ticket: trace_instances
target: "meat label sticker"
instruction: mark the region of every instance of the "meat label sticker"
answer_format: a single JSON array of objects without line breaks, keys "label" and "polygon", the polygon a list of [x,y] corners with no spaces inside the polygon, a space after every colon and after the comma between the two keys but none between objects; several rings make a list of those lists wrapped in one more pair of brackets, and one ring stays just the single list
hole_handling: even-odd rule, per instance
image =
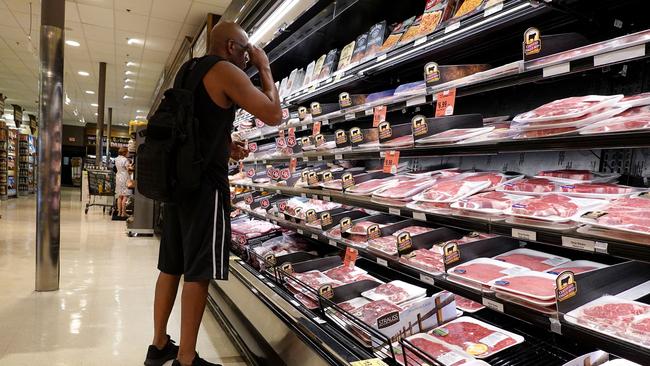
[{"label": "meat label sticker", "polygon": [[344,145],[347,143],[347,135],[345,131],[343,130],[338,130],[336,131],[335,132],[335,137],[337,146]]},{"label": "meat label sticker", "polygon": [[290,115],[289,110],[288,108],[283,108],[282,111],[282,119],[288,119]]},{"label": "meat label sticker", "polygon": [[512,235],[511,236],[515,238],[524,240],[535,241],[537,240],[536,236],[536,232],[518,229],[513,228],[511,233]]},{"label": "meat label sticker", "polygon": [[411,233],[405,232],[398,234],[396,241],[397,245],[397,249],[399,253],[402,253],[412,248],[412,239],[410,234]]},{"label": "meat label sticker", "polygon": [[379,225],[377,224],[373,224],[367,228],[367,235],[370,240],[379,238],[380,236],[381,238],[381,230]]},{"label": "meat label sticker", "polygon": [[283,265],[282,263],[281,270],[285,273],[291,275],[294,273],[294,270],[291,263],[284,263]]},{"label": "meat label sticker", "polygon": [[344,92],[339,94],[339,102],[340,108],[346,108],[352,106],[352,101],[350,97],[350,94],[346,92]]},{"label": "meat label sticker", "polygon": [[439,65],[434,62],[430,62],[425,65],[424,70],[424,78],[427,86],[430,86],[435,83],[439,81],[440,81],[440,76]]},{"label": "meat label sticker", "polygon": [[441,117],[453,115],[455,103],[456,93],[456,87],[448,90],[436,94],[436,106],[435,117]]},{"label": "meat label sticker", "polygon": [[319,134],[317,135],[316,135],[314,139],[315,139],[315,146],[318,147],[319,147],[326,143],[325,135]]},{"label": "meat label sticker", "polygon": [[556,297],[558,302],[564,301],[576,295],[578,290],[573,271],[564,271],[557,276],[556,281]]},{"label": "meat label sticker", "polygon": [[380,123],[386,120],[387,107],[384,105],[380,106],[378,106],[374,107],[373,116],[373,127],[377,127]]},{"label": "meat label sticker", "polygon": [[328,299],[332,299],[334,295],[332,285],[328,284],[324,284],[326,285],[321,286],[318,290],[319,295],[324,298],[330,300]]},{"label": "meat label sticker", "polygon": [[284,212],[286,209],[287,202],[285,199],[284,201],[280,201],[278,204],[278,208],[280,212]]},{"label": "meat label sticker", "polygon": [[358,127],[352,127],[354,128],[350,129],[350,138],[351,142],[357,144],[362,142],[363,140],[363,135],[361,129]]},{"label": "meat label sticker", "polygon": [[541,36],[539,29],[533,27],[529,27],[524,33],[524,37],[523,48],[524,56],[530,56],[541,52],[542,46]]},{"label": "meat label sticker", "polygon": [[417,115],[413,117],[411,121],[412,125],[412,133],[414,137],[423,136],[421,135],[426,135],[428,131],[428,126],[427,121],[425,116],[421,115]]},{"label": "meat label sticker", "polygon": [[289,137],[294,137],[295,140],[295,127],[290,127],[287,131]]},{"label": "meat label sticker", "polygon": [[303,106],[302,106],[298,108],[298,115],[300,120],[302,120],[306,117],[307,113],[307,108]]},{"label": "meat label sticker", "polygon": [[258,148],[258,146],[256,142],[252,142],[248,143],[248,150],[252,153],[256,152]]},{"label": "meat label sticker", "polygon": [[341,177],[342,183],[342,187],[344,191],[351,187],[355,185],[354,178],[352,174],[353,173],[346,173]]},{"label": "meat label sticker", "polygon": [[312,128],[312,136],[316,136],[320,134],[321,128],[321,122],[314,122]]},{"label": "meat label sticker", "polygon": [[348,268],[353,268],[355,265],[358,255],[358,250],[350,247],[349,246],[346,250],[344,260],[344,266]]},{"label": "meat label sticker", "polygon": [[268,166],[268,168],[266,170],[266,174],[268,178],[272,179],[273,177],[273,170],[274,170],[272,166]]},{"label": "meat label sticker", "polygon": [[312,115],[318,115],[322,113],[322,109],[321,108],[320,103],[316,102],[312,102],[314,103],[311,103],[310,107]]},{"label": "meat label sticker", "polygon": [[315,209],[310,209],[306,211],[305,216],[307,223],[312,223],[318,220],[317,214]]},{"label": "meat label sticker", "polygon": [[399,164],[399,160],[400,152],[398,151],[387,151],[385,154],[384,162],[383,167],[383,172],[386,173],[396,174],[397,172],[397,168]]},{"label": "meat label sticker", "polygon": [[350,229],[352,225],[352,219],[349,217],[345,217],[341,219],[340,224],[340,229],[341,233],[343,233]]},{"label": "meat label sticker", "polygon": [[448,352],[436,357],[436,360],[443,364],[444,365],[453,365],[466,360],[463,356],[462,354],[455,352],[451,351],[453,352]]},{"label": "meat label sticker", "polygon": [[[509,336],[503,333],[499,332],[494,332],[489,335],[479,340],[479,344],[482,344],[494,348],[499,343],[510,338]],[[483,353],[487,352],[487,347],[485,351],[481,353],[475,354],[468,352],[469,353],[475,355],[479,355]]]},{"label": "meat label sticker", "polygon": [[386,121],[382,122],[378,125],[379,136],[379,139],[382,140],[388,139],[392,137],[392,129],[390,123]]},{"label": "meat label sticker", "polygon": [[394,311],[378,318],[377,321],[377,325],[378,329],[381,329],[389,327],[400,322],[399,311]]},{"label": "meat label sticker", "polygon": [[290,160],[289,170],[293,173],[294,172],[295,172],[297,164],[297,158],[293,157]]},{"label": "meat label sticker", "polygon": [[457,243],[454,241],[450,241],[444,246],[443,251],[443,258],[445,265],[448,265],[456,262],[460,260],[461,258],[459,249]]}]

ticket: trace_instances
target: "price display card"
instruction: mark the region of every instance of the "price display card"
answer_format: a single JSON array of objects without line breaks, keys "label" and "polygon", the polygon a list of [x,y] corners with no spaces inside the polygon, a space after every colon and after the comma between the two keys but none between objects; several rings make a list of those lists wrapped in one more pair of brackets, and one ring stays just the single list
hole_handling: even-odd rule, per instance
[{"label": "price display card", "polygon": [[452,89],[443,91],[436,94],[436,107],[435,116],[440,117],[453,115],[456,95],[456,89],[454,88]]}]

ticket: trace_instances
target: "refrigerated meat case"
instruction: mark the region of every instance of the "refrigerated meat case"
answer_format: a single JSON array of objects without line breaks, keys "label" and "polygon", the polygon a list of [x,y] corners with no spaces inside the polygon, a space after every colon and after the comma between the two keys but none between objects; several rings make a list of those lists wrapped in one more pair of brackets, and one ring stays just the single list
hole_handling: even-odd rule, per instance
[{"label": "refrigerated meat case", "polygon": [[[283,134],[295,133],[296,140],[310,135],[316,122],[323,134],[372,126],[373,107],[385,104],[388,120],[408,122],[417,114],[433,117],[437,93],[456,89],[455,115],[478,113],[485,117],[515,115],[556,99],[585,94],[635,94],[647,91],[647,55],[650,24],[634,11],[642,4],[637,1],[606,1],[597,3],[582,1],[531,2],[512,0],[442,25],[433,33],[289,93],[282,103],[293,123],[279,126]],[[573,298],[557,303],[557,312],[543,313],[516,302],[457,283],[444,274],[436,275],[408,266],[393,258],[359,247],[358,266],[384,281],[399,279],[427,288],[428,295],[444,289],[487,306],[471,316],[526,337],[525,343],[486,359],[492,365],[561,365],[582,354],[598,349],[643,365],[650,364],[650,348],[581,326],[568,313],[600,296],[634,290],[638,301],[649,304],[647,283],[650,279],[650,239],[642,235],[621,235],[586,225],[574,227],[531,226],[529,222],[477,218],[465,214],[435,213],[378,203],[366,198],[324,189],[289,187],[272,183],[232,183],[234,189],[258,195],[263,191],[276,202],[272,207],[291,197],[306,197],[387,213],[397,218],[414,220],[461,233],[480,232],[499,235],[498,245],[479,244],[462,247],[460,264],[479,257],[491,257],[522,246],[576,259],[593,260],[608,264],[608,268],[576,276],[578,291]],[[294,299],[284,286],[290,275],[268,262],[271,271],[263,271],[250,264],[250,252],[238,251],[242,244],[234,238],[230,282],[213,282],[210,292],[210,306],[254,364],[321,364],[346,365],[358,360],[379,358],[390,364],[398,360],[394,355],[365,346],[326,317],[322,307],[311,311]],[[592,135],[577,135],[456,145],[396,148],[411,171],[433,166],[521,172],[530,176],[541,170],[567,168],[619,173],[624,184],[647,188],[646,157],[650,134],[646,131]],[[379,21],[397,22],[419,13],[425,5],[417,1],[378,4],[368,1],[322,2],[316,10],[305,14],[266,47],[274,74],[279,80],[333,48],[341,48]],[[481,74],[427,87],[416,94],[316,113],[309,118],[299,118],[299,108],[318,102],[321,106],[338,105],[340,93],[367,94],[422,80],[424,65],[432,60],[440,65],[488,64],[492,67]],[[387,150],[338,149],[248,158],[243,169],[261,175],[271,165],[282,169],[291,163],[309,166],[343,160],[380,169]],[[334,256],[352,245],[348,242],[334,239],[299,220],[237,208],[247,216],[269,221],[311,239]],[[585,40],[557,44],[558,52],[533,59],[522,58],[523,33],[530,27],[537,27],[543,35],[560,35],[578,31]],[[247,141],[259,145],[275,142],[280,133],[267,131]],[[560,37],[541,38],[550,45]]]}]

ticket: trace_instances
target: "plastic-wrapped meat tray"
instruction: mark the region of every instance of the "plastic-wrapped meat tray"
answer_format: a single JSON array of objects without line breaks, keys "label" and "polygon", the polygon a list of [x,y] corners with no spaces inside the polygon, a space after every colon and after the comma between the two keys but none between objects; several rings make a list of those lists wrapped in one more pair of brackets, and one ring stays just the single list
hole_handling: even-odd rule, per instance
[{"label": "plastic-wrapped meat tray", "polygon": [[604,200],[570,197],[558,194],[552,194],[539,197],[534,197],[514,203],[511,208],[505,211],[505,214],[513,216],[521,217],[552,222],[564,222],[571,221],[574,216],[579,212],[586,210],[592,210],[604,207],[608,202]]},{"label": "plastic-wrapped meat tray", "polygon": [[572,97],[553,101],[528,112],[516,116],[513,121],[521,123],[524,122],[541,122],[559,120],[580,117],[594,111],[600,110],[614,105],[623,98],[623,95],[604,96],[592,95],[579,97]]},{"label": "plastic-wrapped meat tray", "polygon": [[325,275],[330,278],[345,284],[356,282],[358,277],[367,274],[367,272],[361,268],[342,265],[338,267],[333,268],[324,272]]},{"label": "plastic-wrapped meat tray", "polygon": [[418,235],[433,231],[433,228],[422,226],[412,225],[414,226],[410,226],[397,230],[391,235],[395,237],[398,236],[402,233],[407,232],[412,236]]},{"label": "plastic-wrapped meat tray", "polygon": [[397,244],[397,240],[394,236],[390,235],[391,236],[386,236],[370,240],[368,243],[368,249],[382,253],[391,256],[396,256],[398,253]]},{"label": "plastic-wrapped meat tray", "polygon": [[494,143],[504,141],[512,140],[519,132],[519,130],[507,128],[497,128],[491,132],[484,134],[471,138],[466,139],[458,142],[457,144],[471,144],[482,143],[480,144],[489,143]]},{"label": "plastic-wrapped meat tray", "polygon": [[614,173],[608,173],[592,172],[588,170],[577,170],[566,169],[562,170],[539,171],[534,178],[547,179],[557,183],[564,184],[589,183],[607,183],[615,180],[621,175]]},{"label": "plastic-wrapped meat tray", "polygon": [[342,283],[338,281],[331,279],[321,272],[317,270],[307,271],[309,272],[298,273],[294,273],[293,277],[302,283],[299,283],[294,280],[290,278],[287,278],[287,284],[292,287],[299,292],[306,292],[305,286],[315,290],[326,284],[330,284],[334,286],[332,287],[340,286]]},{"label": "plastic-wrapped meat tray", "polygon": [[527,131],[523,131],[514,137],[516,139],[529,139],[551,137],[569,135],[578,133],[579,129],[578,127],[565,127],[563,128],[554,128],[534,130]]},{"label": "plastic-wrapped meat tray", "polygon": [[439,274],[444,272],[443,255],[427,249],[417,249],[408,254],[404,255],[400,257],[400,263],[434,274]]},{"label": "plastic-wrapped meat tray", "polygon": [[458,178],[454,177],[452,178],[443,180],[439,180],[429,188],[414,198],[417,201],[440,203],[451,203],[455,201],[469,196],[491,186],[489,181],[467,181],[460,177]]},{"label": "plastic-wrapped meat tray", "polygon": [[564,185],[560,187],[561,192],[566,195],[577,197],[611,199],[629,196],[639,191],[639,190],[632,187],[609,183],[575,183],[577,184]]},{"label": "plastic-wrapped meat tray", "polygon": [[[464,352],[457,347],[448,345],[439,341],[429,334],[423,333],[406,338],[407,341],[419,351],[429,357],[446,366],[459,366],[472,362],[472,366],[488,365],[484,363],[474,363],[474,358],[470,355]],[[403,355],[396,355],[397,361],[403,365],[428,365],[408,348],[403,348]]]},{"label": "plastic-wrapped meat tray", "polygon": [[524,342],[523,337],[470,317],[461,317],[431,331],[428,334],[440,341],[449,345],[458,347],[474,357],[481,358],[485,358],[511,347]]},{"label": "plastic-wrapped meat tray", "polygon": [[475,137],[490,133],[494,130],[494,127],[482,127],[480,128],[452,129],[430,136],[419,139],[418,138],[416,142],[419,144],[434,144],[453,143]]},{"label": "plastic-wrapped meat tray", "polygon": [[581,129],[579,133],[582,135],[587,135],[608,133],[637,131],[650,129],[650,115],[642,115],[637,117],[621,117],[609,119],[593,125],[587,126]]},{"label": "plastic-wrapped meat tray", "polygon": [[347,194],[364,195],[369,195],[373,193],[373,192],[397,181],[392,177],[388,178],[380,179],[372,179],[365,182],[360,183],[347,189],[345,193]]},{"label": "plastic-wrapped meat tray", "polygon": [[619,114],[625,110],[624,108],[605,108],[603,109],[591,112],[579,117],[558,120],[554,120],[539,122],[527,122],[521,123],[513,122],[512,127],[523,131],[544,130],[566,128],[583,128],[583,127],[599,123],[603,121],[611,118]]},{"label": "plastic-wrapped meat tray", "polygon": [[498,191],[515,194],[532,195],[537,195],[557,192],[559,189],[558,185],[546,178],[529,178],[507,183],[496,190]]},{"label": "plastic-wrapped meat tray", "polygon": [[395,304],[400,304],[422,297],[426,295],[426,289],[409,284],[402,281],[396,280],[379,286],[368,291],[362,293],[362,296],[374,301],[381,300],[385,300]]},{"label": "plastic-wrapped meat tray", "polygon": [[354,224],[351,228],[347,230],[347,233],[359,235],[367,235],[367,229],[371,226],[376,224],[381,228],[386,226],[386,224],[382,224],[371,221],[365,220],[364,220]]},{"label": "plastic-wrapped meat tray", "polygon": [[426,189],[436,182],[430,177],[425,177],[402,181],[398,185],[393,185],[377,190],[372,197],[376,197],[392,199],[403,199],[407,198],[409,199],[416,194]]},{"label": "plastic-wrapped meat tray", "polygon": [[569,258],[562,257],[538,251],[525,248],[518,248],[496,256],[493,258],[495,259],[512,264],[527,268],[534,271],[545,271],[571,261]]},{"label": "plastic-wrapped meat tray", "polygon": [[594,226],[646,235],[650,235],[650,200],[644,196],[638,196],[627,198],[620,198],[597,210],[591,209],[582,210],[576,221]]},{"label": "plastic-wrapped meat tray", "polygon": [[413,145],[414,144],[414,140],[412,135],[404,135],[406,136],[397,137],[388,141],[387,141],[380,143],[381,148],[382,147],[390,147],[394,148],[399,147],[408,147]]},{"label": "plastic-wrapped meat tray", "polygon": [[565,271],[571,271],[575,274],[583,273],[602,268],[609,267],[606,265],[601,263],[585,260],[577,260],[573,261],[567,262],[552,268],[546,271],[548,273],[558,275]]},{"label": "plastic-wrapped meat tray", "polygon": [[367,324],[372,326],[376,326],[378,318],[389,313],[397,311],[397,312],[401,312],[403,309],[399,306],[385,300],[378,300],[376,301],[372,301],[356,309],[352,314],[354,316],[358,318]]},{"label": "plastic-wrapped meat tray", "polygon": [[528,196],[515,195],[502,192],[491,191],[491,192],[480,193],[452,203],[451,207],[457,209],[471,211],[486,214],[501,214],[510,207],[515,202],[528,198]]},{"label": "plastic-wrapped meat tray", "polygon": [[450,279],[459,278],[463,281],[468,281],[475,284],[488,285],[489,282],[506,276],[523,273],[529,271],[529,269],[519,266],[489,258],[478,258],[449,269],[447,272],[453,277]]},{"label": "plastic-wrapped meat tray", "polygon": [[470,313],[474,313],[485,308],[486,307],[481,304],[461,296],[455,294],[455,297],[456,307],[460,310],[464,312]]},{"label": "plastic-wrapped meat tray", "polygon": [[547,273],[530,271],[530,272],[512,276],[507,276],[490,282],[491,287],[498,291],[520,295],[534,299],[549,301],[555,299],[556,279],[557,276]]}]

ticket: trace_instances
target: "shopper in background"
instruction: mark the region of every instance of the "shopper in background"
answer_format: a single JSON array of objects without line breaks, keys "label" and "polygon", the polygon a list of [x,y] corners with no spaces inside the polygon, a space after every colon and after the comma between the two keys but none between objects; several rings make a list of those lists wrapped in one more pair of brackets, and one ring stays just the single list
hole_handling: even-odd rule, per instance
[{"label": "shopper in background", "polygon": [[116,194],[118,195],[117,204],[118,216],[121,218],[127,218],[126,210],[126,206],[128,198],[130,195],[130,189],[128,188],[130,161],[126,156],[129,150],[125,147],[121,147],[118,151],[118,156],[115,160],[116,178]]},{"label": "shopper in background", "polygon": [[[228,161],[230,157],[236,160],[245,158],[249,153],[242,145],[231,142],[231,133],[237,105],[271,125],[279,124],[282,117],[278,92],[275,87],[267,56],[261,48],[249,44],[246,32],[236,23],[220,22],[211,30],[210,47],[207,57],[216,61],[194,93],[194,115],[199,121],[200,140],[199,145],[207,167],[203,171],[201,187],[186,198],[165,206],[158,268],[160,272],[156,285],[154,304],[154,337],[144,365],[162,365],[165,361],[176,358],[173,365],[216,365],[200,358],[195,350],[198,332],[206,303],[210,279],[226,280],[228,276],[228,264],[230,239]],[[167,333],[167,324],[175,299],[181,276],[184,276],[181,306],[181,329],[180,346],[175,346]],[[261,90],[254,86],[244,71],[249,62],[258,69],[261,82]]]}]

